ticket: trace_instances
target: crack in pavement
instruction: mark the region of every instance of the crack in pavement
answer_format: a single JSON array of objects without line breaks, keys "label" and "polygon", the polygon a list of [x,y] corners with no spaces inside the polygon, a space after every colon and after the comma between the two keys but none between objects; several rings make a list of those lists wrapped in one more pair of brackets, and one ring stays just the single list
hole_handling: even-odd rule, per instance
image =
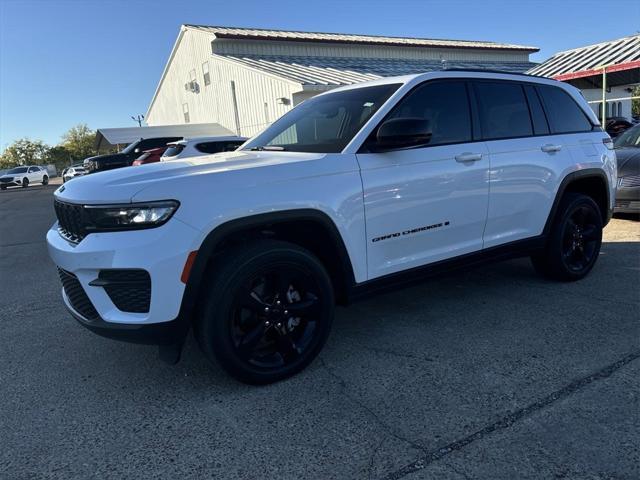
[{"label": "crack in pavement", "polygon": [[565,399],[593,382],[607,378],[615,372],[630,363],[640,358],[640,350],[627,355],[616,362],[607,366],[592,374],[573,381],[564,387],[529,405],[503,417],[499,420],[465,437],[438,449],[428,452],[421,458],[396,471],[390,473],[383,478],[386,480],[396,480],[423,469],[429,465],[454,452],[458,451],[471,444],[497,431],[505,429],[560,400]]},{"label": "crack in pavement", "polygon": [[367,405],[351,394],[346,381],[336,373],[332,368],[328,366],[323,358],[319,357],[320,364],[334,380],[335,379],[343,390],[346,397],[368,413],[375,421],[380,426],[391,436],[400,441],[408,444],[412,447],[425,453],[427,448],[395,432],[394,429],[381,419],[375,411],[374,411]]}]

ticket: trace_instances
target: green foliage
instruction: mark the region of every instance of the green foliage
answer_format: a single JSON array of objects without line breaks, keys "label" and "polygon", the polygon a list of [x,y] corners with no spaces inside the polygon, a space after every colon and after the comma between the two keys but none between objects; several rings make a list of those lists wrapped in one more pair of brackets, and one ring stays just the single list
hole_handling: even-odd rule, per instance
[{"label": "green foliage", "polygon": [[0,168],[9,168],[14,166],[30,164],[41,164],[46,163],[47,155],[49,147],[40,140],[32,140],[27,138],[23,138],[15,141],[3,152],[0,158]]},{"label": "green foliage", "polygon": [[62,136],[62,143],[52,147],[39,140],[33,140],[26,137],[15,141],[0,154],[0,169],[10,168],[15,166],[31,164],[54,164],[59,171],[72,164],[80,162],[86,158],[95,154],[95,132],[89,129],[85,123],[73,127]]},{"label": "green foliage", "polygon": [[86,158],[95,154],[95,143],[96,135],[95,131],[90,130],[86,124],[78,124],[67,131],[62,137],[62,141],[61,146],[65,148],[75,163]]},{"label": "green foliage", "polygon": [[[635,115],[640,115],[640,99],[632,99],[632,114]],[[632,96],[640,96],[640,85],[634,87],[632,94]]]}]

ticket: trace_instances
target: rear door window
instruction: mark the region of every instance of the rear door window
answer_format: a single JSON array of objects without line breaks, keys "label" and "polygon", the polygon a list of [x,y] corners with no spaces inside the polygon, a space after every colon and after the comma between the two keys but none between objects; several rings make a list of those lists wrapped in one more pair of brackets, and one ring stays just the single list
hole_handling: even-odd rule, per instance
[{"label": "rear door window", "polygon": [[552,133],[574,133],[591,131],[593,127],[591,123],[584,112],[573,99],[570,95],[560,88],[548,85],[538,85],[536,88],[540,95],[544,106]]},{"label": "rear door window", "polygon": [[487,140],[524,137],[533,135],[533,129],[528,105],[522,85],[514,82],[474,82],[483,138]]}]

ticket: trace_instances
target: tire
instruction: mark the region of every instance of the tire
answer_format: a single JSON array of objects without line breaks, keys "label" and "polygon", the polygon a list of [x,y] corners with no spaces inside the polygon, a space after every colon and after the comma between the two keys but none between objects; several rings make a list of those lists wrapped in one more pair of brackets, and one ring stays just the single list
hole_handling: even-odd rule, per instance
[{"label": "tire", "polygon": [[5,185],[0,185],[0,190],[6,190],[7,188],[7,186]]},{"label": "tire", "polygon": [[48,185],[49,181],[49,178],[46,174],[44,177],[43,175],[42,185]]},{"label": "tire", "polygon": [[28,178],[23,178],[22,185],[20,185],[24,188],[27,188],[29,186],[29,182]]},{"label": "tire", "polygon": [[543,251],[531,257],[532,263],[537,272],[548,278],[559,281],[574,281],[582,279],[591,271],[597,260],[601,245],[603,224],[601,212],[598,206],[591,197],[577,193],[568,193],[562,199],[552,226],[549,238]]},{"label": "tire", "polygon": [[[206,272],[207,280],[201,291],[204,304],[198,313],[195,324],[195,335],[204,353],[210,361],[217,363],[239,381],[251,384],[269,384],[289,377],[305,368],[318,354],[327,340],[334,315],[334,294],[330,279],[324,267],[314,255],[297,245],[275,240],[261,240],[239,248],[234,248],[224,252],[215,263],[215,270]],[[297,312],[300,316],[294,317],[291,311]]]}]

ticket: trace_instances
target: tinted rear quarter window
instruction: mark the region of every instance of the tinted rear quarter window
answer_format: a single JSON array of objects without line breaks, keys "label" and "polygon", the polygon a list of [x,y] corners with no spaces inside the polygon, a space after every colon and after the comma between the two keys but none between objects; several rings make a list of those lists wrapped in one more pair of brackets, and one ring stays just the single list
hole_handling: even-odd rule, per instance
[{"label": "tinted rear quarter window", "polygon": [[472,131],[468,97],[465,83],[461,81],[447,81],[445,82],[430,82],[418,87],[399,102],[387,119],[406,118],[420,118],[428,120],[432,132],[432,136],[429,145],[438,145],[454,143],[470,142],[472,138]]},{"label": "tinted rear quarter window", "polygon": [[532,85],[525,85],[524,88],[530,111],[534,129],[534,135],[548,135],[550,131],[545,114],[538,95],[535,89]]},{"label": "tinted rear quarter window", "polygon": [[483,139],[495,139],[524,137],[534,135],[528,105],[522,85],[517,83],[507,82],[475,82],[475,88],[480,117]]},{"label": "tinted rear quarter window", "polygon": [[586,115],[570,95],[558,87],[543,85],[538,85],[536,88],[542,100],[547,116],[552,133],[572,133],[590,131],[592,130],[592,126]]}]

